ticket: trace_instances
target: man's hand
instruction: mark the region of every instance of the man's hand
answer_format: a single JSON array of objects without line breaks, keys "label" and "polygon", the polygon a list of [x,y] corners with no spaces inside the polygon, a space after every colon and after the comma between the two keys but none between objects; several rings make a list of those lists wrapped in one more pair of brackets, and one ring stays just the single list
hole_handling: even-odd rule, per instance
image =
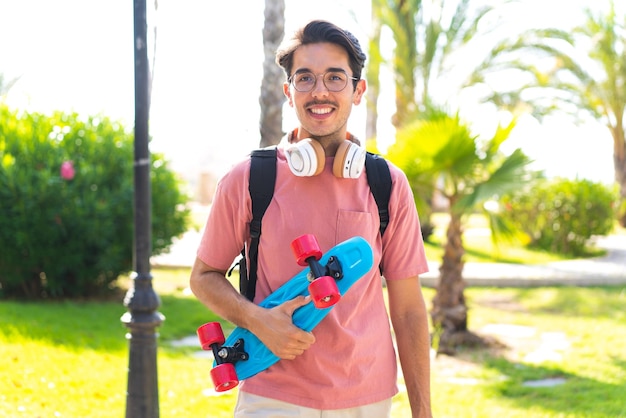
[{"label": "man's hand", "polygon": [[282,359],[292,360],[305,352],[315,341],[314,335],[299,328],[293,324],[292,316],[295,310],[305,305],[310,302],[310,297],[300,296],[273,308],[264,310],[263,314],[258,316],[254,322],[254,329],[250,329],[268,348],[273,354]]}]

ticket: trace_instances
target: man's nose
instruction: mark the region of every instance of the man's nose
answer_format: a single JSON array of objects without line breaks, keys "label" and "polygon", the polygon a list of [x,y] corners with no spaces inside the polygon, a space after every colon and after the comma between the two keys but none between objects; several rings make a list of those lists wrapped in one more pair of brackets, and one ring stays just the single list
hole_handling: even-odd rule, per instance
[{"label": "man's nose", "polygon": [[316,76],[316,82],[313,88],[312,93],[313,96],[327,96],[329,92],[329,91],[326,86],[323,79],[324,75],[320,75]]}]

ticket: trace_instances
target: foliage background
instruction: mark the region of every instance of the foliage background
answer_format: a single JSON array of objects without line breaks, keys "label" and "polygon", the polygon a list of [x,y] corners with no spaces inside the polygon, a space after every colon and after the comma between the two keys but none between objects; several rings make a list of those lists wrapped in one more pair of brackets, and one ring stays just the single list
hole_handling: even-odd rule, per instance
[{"label": "foliage background", "polygon": [[[104,117],[81,118],[76,114],[56,112],[49,116],[37,113],[20,113],[0,105],[0,248],[0,295],[34,298],[49,297],[83,297],[99,295],[107,291],[119,275],[131,271],[133,248],[133,138],[122,125]],[[151,175],[152,195],[153,254],[160,254],[172,244],[172,239],[187,230],[189,211],[185,207],[188,198],[183,194],[179,179],[168,167],[163,155],[153,154]],[[70,161],[76,173],[70,180],[61,177],[61,164]]]},{"label": "foliage background", "polygon": [[600,236],[610,234],[614,227],[618,197],[618,192],[601,184],[585,180],[555,179],[549,180],[544,180],[521,187],[513,193],[503,196],[500,203],[504,208],[502,215],[528,236],[530,245],[547,251],[576,257],[586,255],[587,243],[592,236]]}]

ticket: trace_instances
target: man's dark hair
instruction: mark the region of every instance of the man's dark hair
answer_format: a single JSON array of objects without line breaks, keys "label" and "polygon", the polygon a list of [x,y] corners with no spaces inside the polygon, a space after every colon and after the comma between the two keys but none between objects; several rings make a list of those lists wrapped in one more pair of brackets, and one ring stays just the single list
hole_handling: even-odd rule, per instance
[{"label": "man's dark hair", "polygon": [[279,47],[276,53],[276,63],[283,68],[287,78],[291,77],[291,72],[293,68],[293,54],[296,49],[302,45],[328,42],[342,47],[348,53],[350,68],[356,80],[353,81],[354,87],[360,78],[366,57],[357,38],[347,30],[342,29],[327,21],[321,20],[314,20],[296,32],[292,38]]}]

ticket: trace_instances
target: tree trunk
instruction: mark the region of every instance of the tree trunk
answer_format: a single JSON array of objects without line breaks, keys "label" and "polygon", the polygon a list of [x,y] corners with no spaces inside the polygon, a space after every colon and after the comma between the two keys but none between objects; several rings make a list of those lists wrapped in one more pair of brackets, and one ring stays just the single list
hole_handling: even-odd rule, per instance
[{"label": "tree trunk", "polygon": [[367,69],[367,79],[368,83],[367,94],[366,136],[365,140],[372,140],[377,137],[378,99],[380,92],[380,70],[382,59],[380,49],[380,40],[382,27],[381,2],[374,0],[372,3],[371,22],[372,28],[369,45],[369,53]]},{"label": "tree trunk", "polygon": [[619,186],[620,196],[618,215],[619,222],[622,227],[626,227],[626,137],[621,119],[619,119],[617,124],[611,127],[611,131],[614,143],[614,162],[615,180]]},{"label": "tree trunk", "polygon": [[614,161],[616,176],[616,180],[619,186],[620,201],[617,203],[619,204],[618,217],[619,223],[621,226],[626,228],[626,158],[619,158],[615,155]]},{"label": "tree trunk", "polygon": [[465,285],[462,275],[464,250],[462,240],[462,228],[460,215],[451,213],[447,233],[447,241],[445,245],[437,292],[433,300],[433,308],[431,312],[431,316],[436,336],[440,339],[436,345],[438,354],[453,354],[455,345],[457,345],[458,335],[467,333],[467,308],[463,292]]},{"label": "tree trunk", "polygon": [[275,62],[275,53],[283,38],[285,19],[284,15],[285,7],[285,0],[265,0],[265,16],[263,32],[263,40],[264,50],[263,77],[259,101],[261,110],[260,121],[260,146],[263,147],[277,144],[283,135],[282,124],[282,108],[286,99],[283,93],[282,85],[284,81],[284,75],[281,68]]},{"label": "tree trunk", "polygon": [[399,128],[410,122],[410,117],[415,114],[417,107],[415,93],[416,88],[415,71],[417,67],[417,35],[416,30],[417,22],[416,17],[422,2],[403,0],[397,0],[391,8],[393,23],[392,29],[396,45],[393,60],[393,69],[395,76],[396,112],[391,119],[394,127]]},{"label": "tree trunk", "polygon": [[468,346],[472,347],[489,345],[488,341],[469,331],[467,326],[468,310],[464,295],[465,282],[462,275],[464,263],[463,261],[464,249],[462,241],[462,231],[461,215],[451,210],[443,259],[440,269],[440,276],[436,294],[433,300],[433,308],[431,312],[431,317],[434,329],[434,341],[433,345],[437,350],[437,354],[443,354],[454,355],[457,346]]}]

